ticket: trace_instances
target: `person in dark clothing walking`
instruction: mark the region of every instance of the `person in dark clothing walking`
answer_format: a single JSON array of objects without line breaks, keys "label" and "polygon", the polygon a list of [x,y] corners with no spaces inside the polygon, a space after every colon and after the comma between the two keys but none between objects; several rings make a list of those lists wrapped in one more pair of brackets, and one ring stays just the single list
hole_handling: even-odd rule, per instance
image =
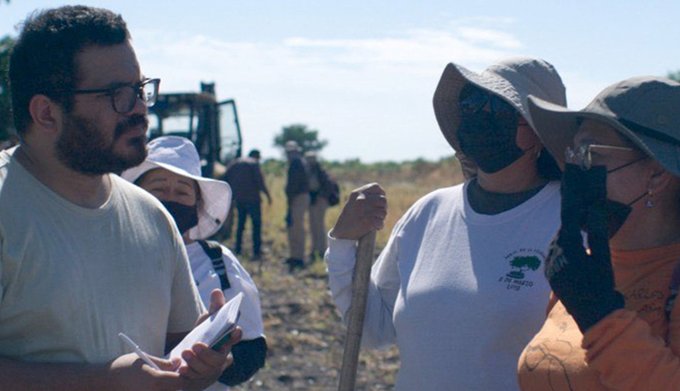
[{"label": "person in dark clothing walking", "polygon": [[309,175],[307,165],[303,157],[299,145],[294,141],[288,141],[285,145],[286,154],[289,164],[285,189],[288,203],[288,210],[286,218],[290,256],[286,261],[291,272],[298,268],[304,268],[305,238],[304,219],[310,208],[309,179]]},{"label": "person in dark clothing walking", "polygon": [[325,225],[325,217],[326,211],[329,206],[329,191],[332,185],[330,184],[331,180],[328,174],[321,165],[317,158],[317,153],[309,151],[305,153],[305,160],[308,164],[310,196],[309,219],[309,226],[311,234],[312,246],[312,250],[310,254],[310,262],[314,262],[317,259],[322,259],[327,246],[327,231]]},{"label": "person in dark clothing walking", "polygon": [[260,150],[254,149],[249,152],[248,157],[238,159],[229,166],[224,177],[225,181],[229,183],[233,191],[233,197],[238,215],[238,219],[236,235],[235,252],[240,255],[242,252],[242,243],[243,233],[245,229],[246,219],[250,216],[252,227],[253,254],[252,259],[261,259],[261,228],[262,224],[261,213],[261,192],[265,194],[269,204],[271,206],[272,200],[263,178],[259,163],[260,157]]}]

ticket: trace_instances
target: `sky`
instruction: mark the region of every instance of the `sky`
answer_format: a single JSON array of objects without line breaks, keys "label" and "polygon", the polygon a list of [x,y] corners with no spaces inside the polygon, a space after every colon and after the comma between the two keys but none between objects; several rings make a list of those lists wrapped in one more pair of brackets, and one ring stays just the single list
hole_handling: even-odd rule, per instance
[{"label": "sky", "polygon": [[303,124],[319,132],[319,138],[329,142],[320,155],[326,160],[399,161],[418,159],[436,160],[454,154],[438,128],[432,107],[432,96],[446,63],[453,62],[477,72],[508,56],[540,57],[555,65],[567,88],[568,107],[581,110],[604,87],[631,76],[648,75],[666,76],[670,71],[680,70],[680,22],[680,2],[619,0],[523,1],[491,0],[469,1],[345,0],[341,1],[261,0],[234,1],[84,0],[76,2],[44,0],[0,0],[0,36],[19,34],[15,28],[32,10],[68,4],[84,4],[107,8],[121,14],[127,22],[144,75],[161,78],[161,92],[187,92],[199,90],[200,81],[215,82],[218,99],[236,99],[245,150],[260,148],[264,158],[281,158],[281,152],[273,146],[273,139],[285,125]]}]

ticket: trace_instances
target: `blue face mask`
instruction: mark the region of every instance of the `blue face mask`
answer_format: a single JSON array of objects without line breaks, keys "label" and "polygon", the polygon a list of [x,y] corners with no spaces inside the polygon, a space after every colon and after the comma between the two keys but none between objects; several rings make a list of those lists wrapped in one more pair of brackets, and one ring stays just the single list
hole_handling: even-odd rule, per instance
[{"label": "blue face mask", "polygon": [[181,234],[183,234],[190,229],[194,227],[198,224],[198,215],[196,206],[189,206],[179,203],[171,201],[161,201],[165,207],[172,216]]}]

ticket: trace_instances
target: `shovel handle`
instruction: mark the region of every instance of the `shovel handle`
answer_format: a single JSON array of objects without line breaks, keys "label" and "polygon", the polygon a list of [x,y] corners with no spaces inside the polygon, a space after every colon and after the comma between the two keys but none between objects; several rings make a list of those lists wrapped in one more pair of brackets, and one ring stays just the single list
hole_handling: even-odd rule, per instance
[{"label": "shovel handle", "polygon": [[355,386],[359,354],[365,315],[371,267],[374,259],[374,255],[376,232],[371,231],[359,239],[357,248],[356,259],[352,282],[352,298],[348,316],[348,325],[344,348],[342,367],[340,374],[338,391],[353,391]]}]

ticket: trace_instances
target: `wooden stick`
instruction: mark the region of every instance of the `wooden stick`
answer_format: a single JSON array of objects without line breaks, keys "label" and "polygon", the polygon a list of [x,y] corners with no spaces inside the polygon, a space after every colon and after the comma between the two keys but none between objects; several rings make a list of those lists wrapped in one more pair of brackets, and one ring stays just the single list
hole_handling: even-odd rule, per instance
[{"label": "wooden stick", "polygon": [[370,278],[370,272],[374,258],[374,254],[376,231],[371,231],[359,239],[358,243],[355,268],[354,268],[352,284],[352,298],[348,316],[348,322],[347,333],[344,348],[342,367],[340,374],[338,391],[353,391],[355,386],[359,354],[366,308],[368,289]]}]

